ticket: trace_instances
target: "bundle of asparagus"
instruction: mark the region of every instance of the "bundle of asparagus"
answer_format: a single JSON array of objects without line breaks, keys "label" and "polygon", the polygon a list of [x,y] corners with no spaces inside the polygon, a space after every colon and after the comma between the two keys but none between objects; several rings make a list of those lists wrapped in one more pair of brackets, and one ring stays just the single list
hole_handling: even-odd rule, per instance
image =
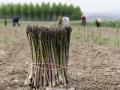
[{"label": "bundle of asparagus", "polygon": [[32,26],[34,27],[28,26],[26,31],[29,43],[31,48],[32,58],[32,71],[31,69],[32,74],[30,79],[31,81],[30,86],[33,88],[37,88],[37,89],[41,87],[54,87],[58,86],[67,85],[68,84],[67,75],[67,68],[66,68],[68,63],[69,51],[70,38],[71,32],[72,30],[70,26],[68,27],[58,26],[50,27],[50,28],[43,26],[44,27]]}]

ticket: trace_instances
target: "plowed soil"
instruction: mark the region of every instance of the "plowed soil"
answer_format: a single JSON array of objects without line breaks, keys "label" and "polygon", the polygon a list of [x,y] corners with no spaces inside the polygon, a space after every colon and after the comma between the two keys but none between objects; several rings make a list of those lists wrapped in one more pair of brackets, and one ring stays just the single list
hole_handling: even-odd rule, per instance
[{"label": "plowed soil", "polygon": [[[79,38],[72,39],[71,37],[70,52],[69,63],[68,70],[68,74],[71,86],[72,87],[76,86],[77,90],[120,90],[120,49],[118,48],[109,47],[102,45],[94,44],[90,42],[79,43]],[[0,90],[29,90],[26,88],[28,87],[24,85],[25,79],[26,79],[28,75],[28,71],[31,61],[31,54],[30,49],[25,32],[26,26],[19,27],[13,28],[9,28],[9,26],[7,27],[0,27],[1,32],[0,35],[3,35],[0,40],[1,40],[0,43]],[[5,36],[6,35],[7,40],[6,42]],[[73,31],[74,33],[77,31]]]}]

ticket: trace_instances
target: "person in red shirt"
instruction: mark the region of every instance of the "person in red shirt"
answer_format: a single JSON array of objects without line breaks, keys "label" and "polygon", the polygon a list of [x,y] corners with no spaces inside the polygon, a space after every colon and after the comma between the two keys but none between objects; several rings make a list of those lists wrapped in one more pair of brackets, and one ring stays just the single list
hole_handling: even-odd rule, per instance
[{"label": "person in red shirt", "polygon": [[82,21],[82,25],[85,26],[86,26],[86,16],[81,16],[80,19]]}]

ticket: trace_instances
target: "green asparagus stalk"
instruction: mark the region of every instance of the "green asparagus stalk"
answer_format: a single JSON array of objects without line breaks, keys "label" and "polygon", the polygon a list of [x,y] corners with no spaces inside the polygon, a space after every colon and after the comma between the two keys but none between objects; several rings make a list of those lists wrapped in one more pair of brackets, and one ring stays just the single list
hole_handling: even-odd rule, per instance
[{"label": "green asparagus stalk", "polygon": [[27,31],[26,31],[28,39],[31,49],[32,58],[33,68],[33,74],[31,83],[33,88],[39,89],[41,87],[52,87],[64,85],[68,84],[67,75],[67,68],[66,68],[68,63],[69,51],[70,38],[71,32],[72,31],[71,27],[64,27],[60,25],[59,26],[49,27],[44,27],[32,26],[34,27],[29,26],[27,27]]}]

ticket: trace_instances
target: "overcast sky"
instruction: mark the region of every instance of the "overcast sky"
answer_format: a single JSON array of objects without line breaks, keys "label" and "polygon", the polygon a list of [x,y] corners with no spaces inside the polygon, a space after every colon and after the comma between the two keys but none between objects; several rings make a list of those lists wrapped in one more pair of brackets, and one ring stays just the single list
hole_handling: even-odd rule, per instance
[{"label": "overcast sky", "polygon": [[60,3],[72,4],[76,6],[80,6],[82,11],[85,12],[109,12],[115,10],[120,10],[120,0],[0,0],[0,3],[31,3],[29,2],[36,3],[40,3],[44,1],[44,2],[48,2],[53,3],[53,2],[57,3],[62,2]]}]

